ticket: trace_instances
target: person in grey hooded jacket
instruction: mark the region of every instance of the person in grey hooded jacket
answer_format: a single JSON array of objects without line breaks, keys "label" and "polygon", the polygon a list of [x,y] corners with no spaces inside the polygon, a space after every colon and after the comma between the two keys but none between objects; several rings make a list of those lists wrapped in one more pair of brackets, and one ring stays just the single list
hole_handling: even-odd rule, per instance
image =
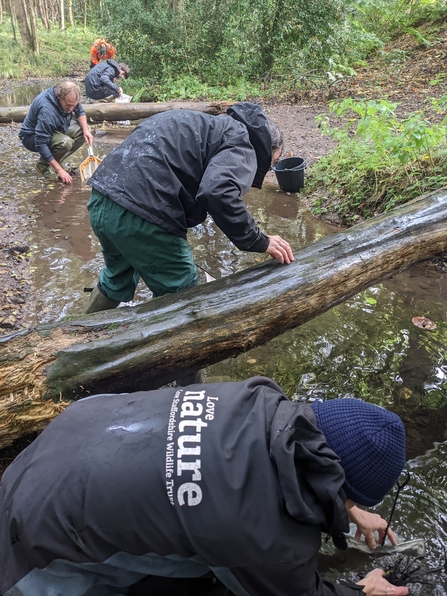
[{"label": "person in grey hooded jacket", "polygon": [[272,163],[280,157],[282,146],[281,134],[276,126],[267,119],[260,105],[242,102],[229,108],[227,115],[217,116],[189,110],[171,110],[152,116],[137,126],[129,136],[103,160],[89,181],[92,191],[88,207],[91,225],[100,242],[105,263],[85,313],[117,307],[118,303],[132,300],[140,276],[155,296],[176,292],[198,283],[196,267],[187,239],[187,230],[203,222],[209,214],[220,229],[240,250],[265,253],[283,263],[289,263],[294,259],[290,245],[279,236],[268,236],[259,229],[241,197],[252,187],[261,188],[263,180]]},{"label": "person in grey hooded jacket", "polygon": [[30,151],[39,153],[40,157],[35,166],[37,171],[44,177],[50,177],[53,170],[66,185],[72,183],[72,176],[63,166],[64,161],[85,143],[91,146],[93,142],[93,137],[89,129],[85,112],[80,102],[80,89],[76,84],[70,81],[65,81],[59,85],[48,89],[39,94],[32,103],[19,132],[19,136],[25,148]]},{"label": "person in grey hooded jacket", "polygon": [[118,63],[114,60],[110,59],[93,67],[86,76],[85,81],[86,93],[87,97],[96,100],[107,100],[119,97],[122,93],[122,89],[117,85],[117,81],[121,78],[128,78],[130,70],[127,64],[123,63]]},{"label": "person in grey hooded jacket", "polygon": [[343,585],[326,581],[318,574],[317,557],[323,532],[340,548],[345,548],[350,519],[373,547],[375,530],[382,540],[388,525],[384,519],[357,506],[377,505],[397,480],[405,462],[405,434],[402,422],[394,413],[357,399],[345,398],[309,404],[290,401],[272,380],[258,376],[241,382],[209,384],[117,395],[99,395],[79,400],[54,419],[35,441],[23,451],[5,471],[0,487],[0,589],[4,596],[97,596],[127,594],[131,596],[188,596],[234,594],[238,596],[404,596],[408,588],[391,586],[377,568],[356,584]]}]

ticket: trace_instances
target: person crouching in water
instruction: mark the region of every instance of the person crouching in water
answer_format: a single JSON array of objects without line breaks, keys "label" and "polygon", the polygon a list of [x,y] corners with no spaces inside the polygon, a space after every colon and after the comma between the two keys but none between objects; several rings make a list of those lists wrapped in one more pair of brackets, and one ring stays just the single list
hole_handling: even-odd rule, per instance
[{"label": "person crouching in water", "polygon": [[85,79],[86,96],[96,101],[110,102],[122,95],[122,88],[118,86],[117,81],[121,78],[128,78],[130,70],[127,64],[123,63],[118,63],[114,60],[108,60],[99,64],[90,70]]},{"label": "person crouching in water", "polygon": [[38,95],[32,103],[19,132],[19,136],[25,148],[40,155],[35,167],[39,174],[49,179],[53,171],[57,174],[62,182],[66,184],[72,184],[72,174],[64,168],[63,162],[86,142],[90,147],[93,143],[93,137],[88,127],[86,114],[80,102],[80,89],[74,82],[66,81],[58,86],[51,87]]}]

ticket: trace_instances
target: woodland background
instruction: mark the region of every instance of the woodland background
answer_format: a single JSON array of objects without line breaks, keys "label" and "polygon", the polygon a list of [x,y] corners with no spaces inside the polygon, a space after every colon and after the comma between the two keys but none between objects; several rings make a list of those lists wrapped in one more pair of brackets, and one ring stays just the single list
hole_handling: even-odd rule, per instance
[{"label": "woodland background", "polygon": [[336,85],[339,80],[352,75],[372,53],[380,51],[388,41],[403,33],[414,35],[423,45],[431,42],[419,28],[419,24],[438,21],[447,12],[446,0],[289,0],[140,0],[0,0],[0,78],[68,74],[77,62],[88,57],[88,49],[95,36],[104,36],[115,45],[119,59],[128,63],[132,69],[131,90],[135,100],[153,101],[180,98],[204,97],[216,99],[239,99],[283,93],[297,89]]}]

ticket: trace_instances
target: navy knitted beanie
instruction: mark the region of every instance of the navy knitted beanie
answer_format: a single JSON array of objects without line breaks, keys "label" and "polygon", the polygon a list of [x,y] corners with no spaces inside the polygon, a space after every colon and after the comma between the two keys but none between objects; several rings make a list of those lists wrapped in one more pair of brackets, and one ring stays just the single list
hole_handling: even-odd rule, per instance
[{"label": "navy knitted beanie", "polygon": [[397,415],[385,409],[355,398],[342,398],[315,402],[311,405],[317,420],[317,426],[324,435],[328,446],[338,455],[345,473],[345,482],[343,486],[348,497],[356,503],[367,506],[373,506],[381,501],[397,481],[406,461],[405,429],[402,422]]}]

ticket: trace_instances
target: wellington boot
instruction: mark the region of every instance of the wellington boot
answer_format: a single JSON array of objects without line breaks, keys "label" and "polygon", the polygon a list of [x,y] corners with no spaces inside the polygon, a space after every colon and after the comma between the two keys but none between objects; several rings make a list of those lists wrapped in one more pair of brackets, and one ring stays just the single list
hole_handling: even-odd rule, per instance
[{"label": "wellington boot", "polygon": [[43,177],[47,179],[50,179],[55,177],[55,173],[49,165],[45,162],[39,159],[35,165],[35,170]]},{"label": "wellington boot", "polygon": [[101,292],[97,286],[93,290],[91,294],[89,302],[85,310],[84,309],[84,314],[89,314],[100,311],[112,309],[116,308],[120,303],[119,301],[111,300]]},{"label": "wellington boot", "polygon": [[178,376],[175,382],[177,386],[184,387],[193,384],[203,384],[203,374],[202,370],[191,372],[187,372],[182,375]]}]

